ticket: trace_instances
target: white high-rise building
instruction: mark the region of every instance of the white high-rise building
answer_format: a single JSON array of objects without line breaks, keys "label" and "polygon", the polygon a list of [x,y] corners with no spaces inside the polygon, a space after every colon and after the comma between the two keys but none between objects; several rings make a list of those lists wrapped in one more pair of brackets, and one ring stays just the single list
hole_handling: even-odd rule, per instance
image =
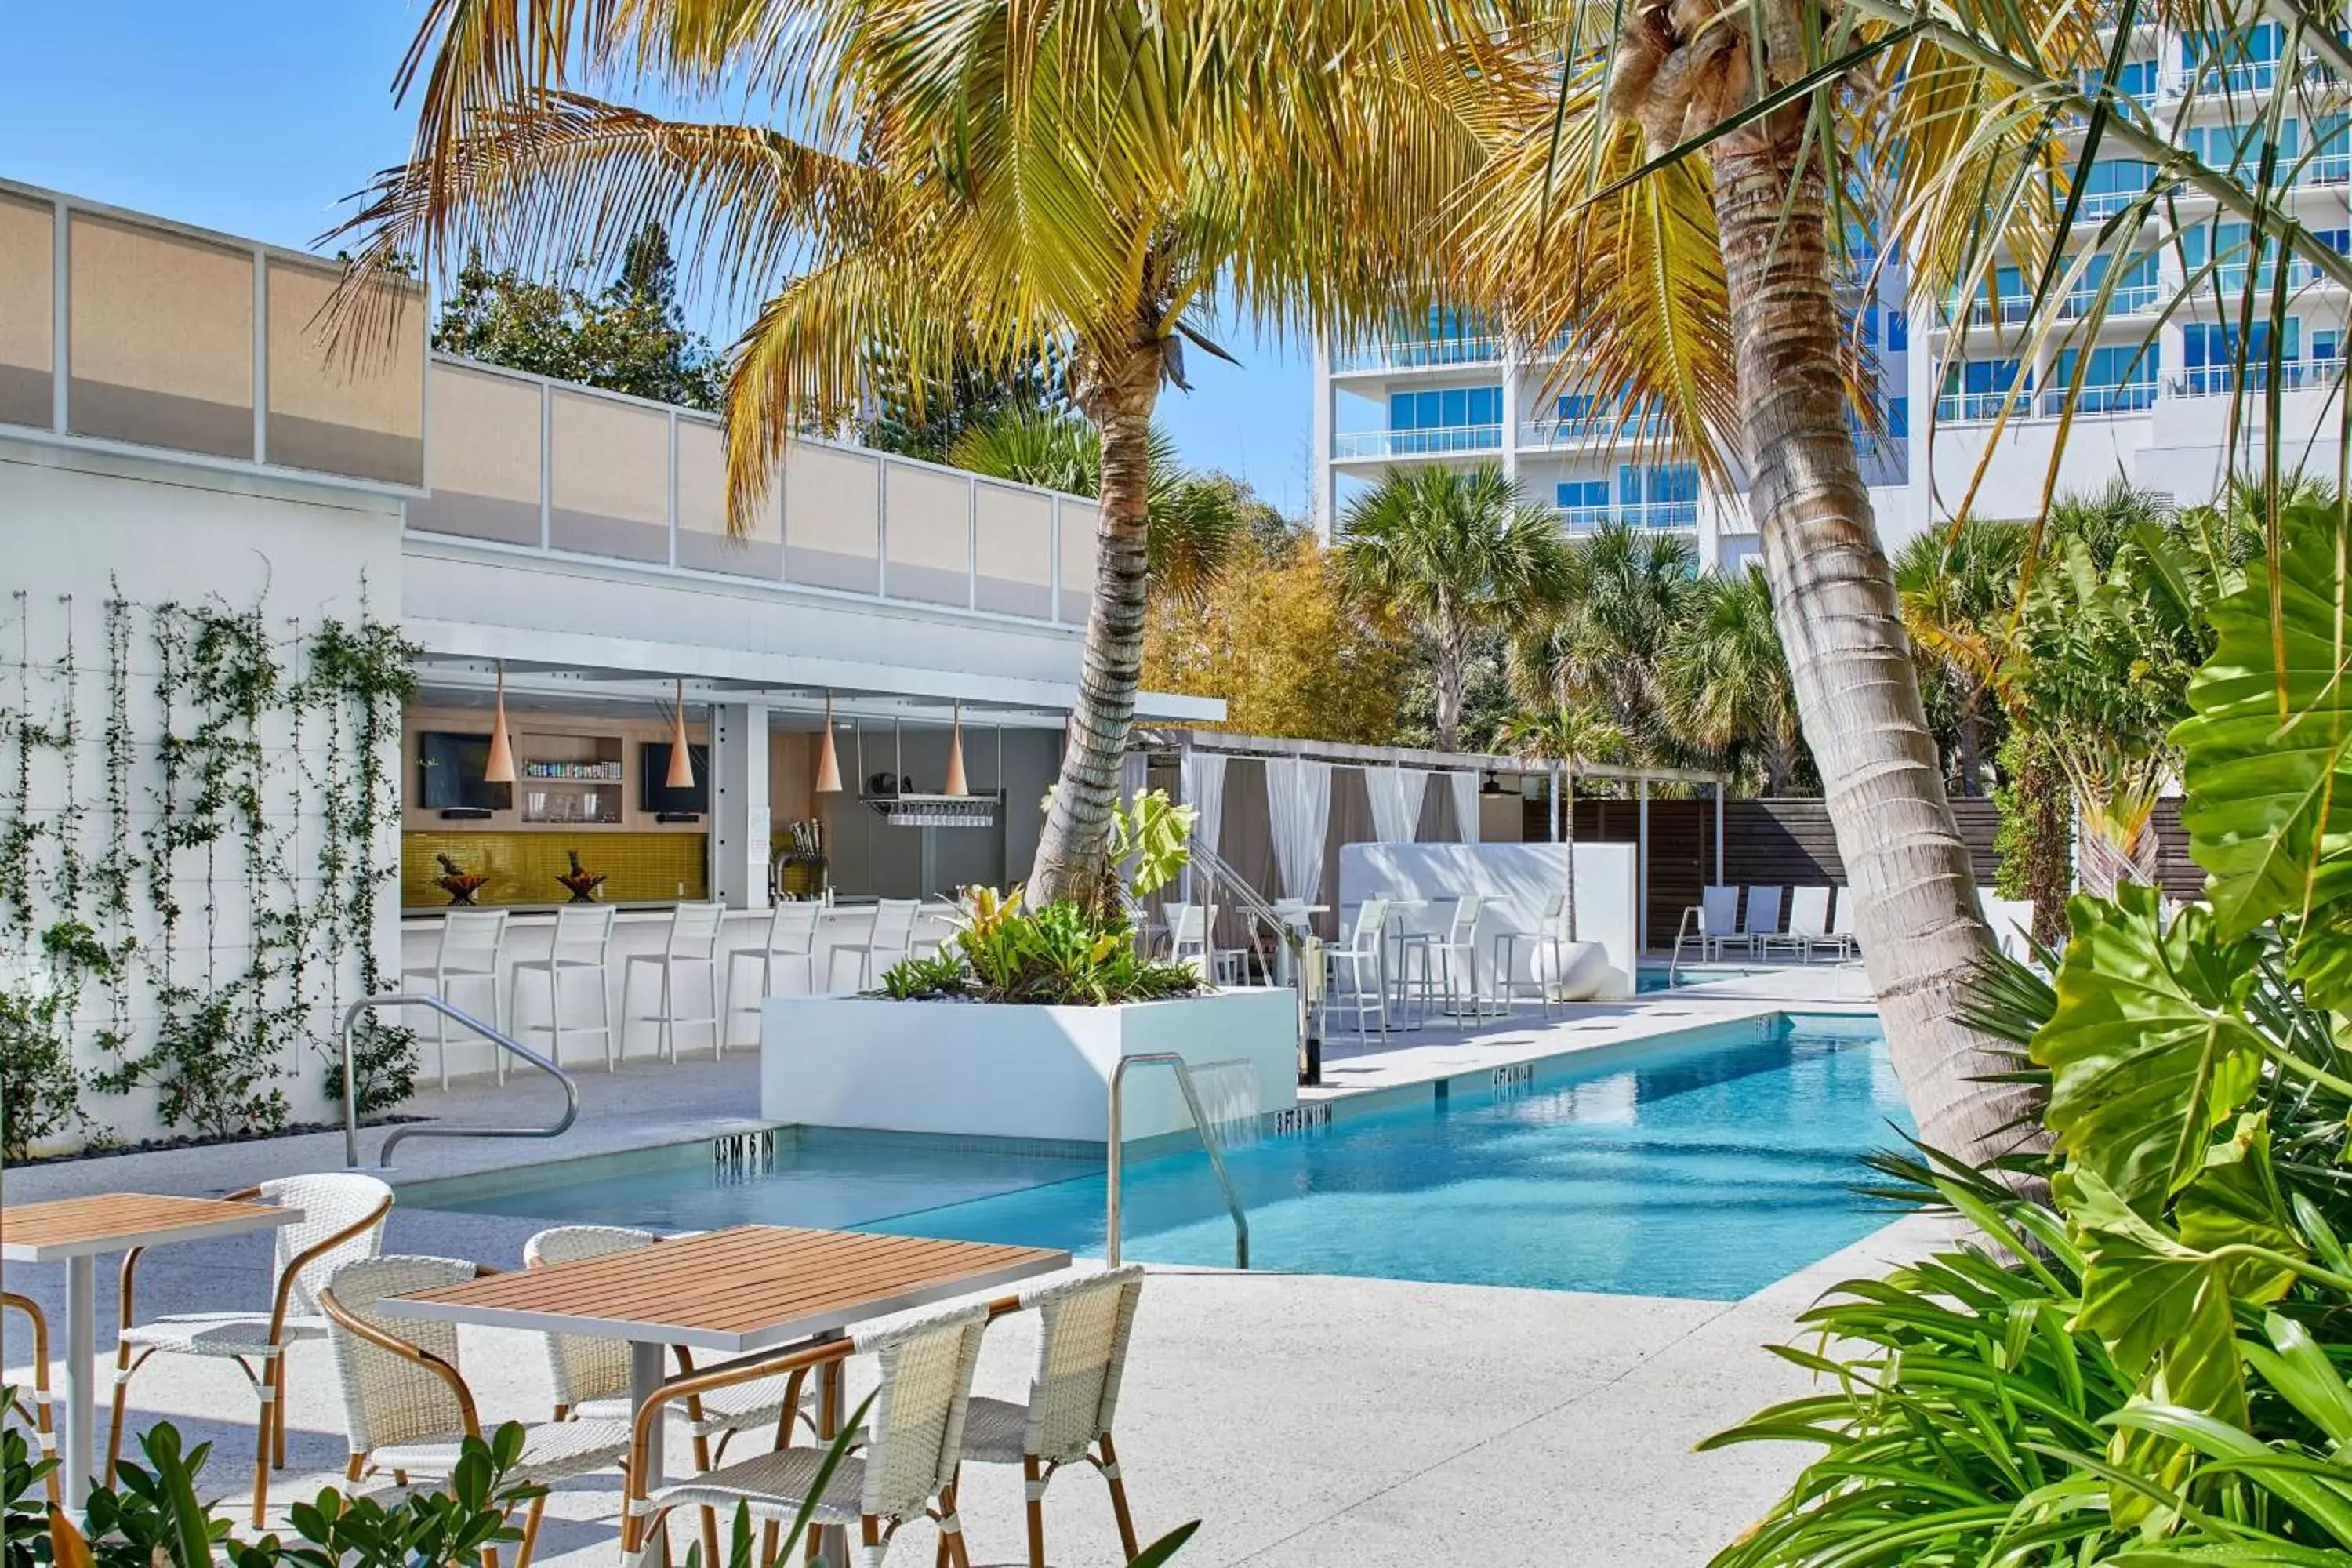
[{"label": "white high-rise building", "polygon": [[[1903,268],[1856,255],[1857,332],[1878,365],[1883,434],[1854,437],[1887,547],[1964,508],[1981,517],[2037,515],[2057,446],[2067,387],[2083,379],[2053,493],[2094,489],[2118,477],[2189,504],[2211,499],[2226,478],[2240,318],[2250,269],[2266,317],[2278,250],[2255,257],[2245,222],[2216,216],[2215,202],[2184,187],[2168,200],[2180,226],[2177,237],[2159,219],[2108,244],[2060,294],[2060,328],[2036,343],[2028,323],[2036,279],[2031,264],[2003,264],[1970,301],[1939,302],[1910,291]],[[1499,461],[1530,500],[1552,507],[1571,534],[1608,518],[1689,536],[1703,566],[1736,566],[1758,548],[1744,494],[1703,484],[1696,465],[1660,454],[1654,416],[1585,390],[1556,392],[1558,351],[1523,360],[1480,321],[1440,310],[1383,345],[1318,362],[1315,418],[1318,525],[1328,534],[1342,524],[1349,501],[1399,465]],[[2147,27],[2117,85],[2169,126],[2192,79],[2201,94],[2180,140],[2210,167],[2252,169],[2262,153],[2258,114],[2284,66],[2284,28],[2266,22],[2238,35],[2224,59],[2197,37]],[[2347,293],[2301,258],[2287,264],[2288,304],[2279,333],[2282,447],[2285,467],[2331,479],[2337,469]],[[2281,125],[2281,165],[2295,216],[2340,253],[2352,252],[2352,138],[2340,98],[2315,99]],[[2102,247],[2101,227],[2147,189],[2149,164],[2118,152],[2093,163],[2074,224],[2074,255]],[[2271,372],[2254,370],[2237,418],[2259,423]],[[2111,269],[2121,268],[2103,321],[2087,321]],[[2166,319],[2164,310],[2193,279],[2192,297]],[[2254,330],[2253,357],[2268,354],[2268,326]]]}]

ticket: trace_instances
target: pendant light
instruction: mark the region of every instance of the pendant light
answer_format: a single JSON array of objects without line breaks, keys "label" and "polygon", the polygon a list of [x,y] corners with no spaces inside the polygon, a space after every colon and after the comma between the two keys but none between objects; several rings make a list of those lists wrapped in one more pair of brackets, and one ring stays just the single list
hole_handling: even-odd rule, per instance
[{"label": "pendant light", "polygon": [[950,796],[962,796],[970,795],[961,740],[961,705],[959,701],[955,704],[949,756],[941,794]]},{"label": "pendant light", "polygon": [[683,717],[682,679],[676,683],[676,702],[674,706],[671,753],[665,781],[665,787],[671,790],[692,790],[695,780]]},{"label": "pendant light", "polygon": [[501,660],[497,668],[497,693],[494,707],[493,728],[482,778],[486,784],[512,784],[516,782],[517,773],[509,736],[509,726],[503,701],[503,668]]},{"label": "pendant light", "polygon": [[833,700],[828,691],[825,700],[824,736],[820,752],[814,792],[820,794],[839,793],[843,786],[833,728]]}]

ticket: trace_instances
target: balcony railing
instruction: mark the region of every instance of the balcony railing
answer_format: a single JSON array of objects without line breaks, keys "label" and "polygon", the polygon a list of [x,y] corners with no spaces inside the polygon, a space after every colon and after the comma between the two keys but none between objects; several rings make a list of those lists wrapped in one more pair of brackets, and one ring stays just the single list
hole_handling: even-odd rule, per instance
[{"label": "balcony railing", "polygon": [[[2143,381],[2114,384],[2085,384],[2075,398],[2074,406],[2078,414],[2122,413],[2146,411],[2155,403],[2158,388],[2153,378]],[[2064,414],[2068,394],[2063,389],[2054,389],[2043,394],[2043,414],[2053,417]]]},{"label": "balcony railing", "polygon": [[[1943,395],[1937,401],[1937,418],[1943,423],[1989,422],[1999,417],[2011,399],[2006,391]],[[2012,419],[2031,416],[2032,409],[2031,395],[2019,394],[2010,416]]]},{"label": "balcony railing", "polygon": [[1502,342],[1498,337],[1486,336],[1411,341],[1365,346],[1337,355],[1332,367],[1336,373],[1410,370],[1498,363],[1502,356]]},{"label": "balcony railing", "polygon": [[1684,532],[1695,531],[1698,522],[1698,503],[1694,501],[1591,507],[1554,508],[1553,511],[1563,529],[1570,532],[1591,532],[1612,521],[1634,529],[1654,532]]},{"label": "balcony railing", "polygon": [[2346,361],[2339,356],[2285,363],[2278,365],[2253,363],[2242,367],[2234,365],[2191,367],[2168,384],[2172,395],[2200,396],[2231,395],[2240,391],[2267,392],[2273,384],[2283,391],[2321,391],[2330,389],[2343,378]]},{"label": "balcony railing", "polygon": [[1334,437],[1334,456],[1340,458],[1370,458],[1428,456],[1500,451],[1504,428],[1499,424],[1418,429],[1342,432]]},{"label": "balcony railing", "polygon": [[1973,299],[1969,305],[1967,320],[1970,326],[1990,325],[1997,321],[2002,324],[2018,324],[2029,320],[2032,309],[2032,297],[2028,295],[2000,296],[1997,304],[1980,297]]},{"label": "balcony railing", "polygon": [[[2137,315],[2157,309],[2161,300],[2161,289],[2158,284],[2117,287],[2106,300],[2105,313],[2108,318]],[[2061,299],[2059,313],[2061,320],[2074,320],[2090,314],[2099,300],[2096,288],[2072,290]]]},{"label": "balcony railing", "polygon": [[1598,416],[1536,421],[1520,426],[1517,443],[1523,447],[1546,448],[1592,443],[1601,443],[1664,438],[1670,431],[1664,416],[1654,414],[1644,416]]}]

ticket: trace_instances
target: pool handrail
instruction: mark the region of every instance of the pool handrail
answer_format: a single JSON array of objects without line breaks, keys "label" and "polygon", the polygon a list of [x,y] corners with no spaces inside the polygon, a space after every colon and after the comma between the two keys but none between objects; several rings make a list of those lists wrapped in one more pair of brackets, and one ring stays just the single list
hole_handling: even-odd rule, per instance
[{"label": "pool handrail", "polygon": [[[1137,1065],[1161,1065],[1172,1068],[1234,1226],[1236,1268],[1249,1268],[1248,1222],[1208,1125],[1189,1063],[1176,1052],[1154,1052],[1123,1056],[1111,1075],[1108,1090],[1107,1166],[1107,1212],[1106,1266],[1118,1268],[1120,1257],[1121,1185],[1123,1163],[1122,1087],[1127,1069]],[[1202,1064],[1206,1067],[1250,1066],[1244,1059]]]},{"label": "pool handrail", "polygon": [[566,1102],[562,1116],[550,1126],[520,1128],[413,1124],[397,1127],[388,1135],[379,1152],[379,1169],[390,1169],[394,1146],[408,1137],[555,1138],[568,1130],[576,1119],[579,1108],[578,1086],[572,1075],[553,1061],[435,994],[388,994],[357,999],[345,1011],[341,1028],[346,1168],[359,1167],[353,1033],[361,1014],[386,1006],[425,1006],[476,1033],[497,1047],[554,1078],[562,1089]]}]

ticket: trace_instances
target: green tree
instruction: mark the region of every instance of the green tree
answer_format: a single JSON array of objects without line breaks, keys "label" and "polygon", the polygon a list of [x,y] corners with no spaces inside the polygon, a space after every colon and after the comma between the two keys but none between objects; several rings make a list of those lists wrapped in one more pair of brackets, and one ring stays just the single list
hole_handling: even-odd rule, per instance
[{"label": "green tree", "polygon": [[887,344],[871,348],[867,405],[856,420],[857,439],[864,446],[931,462],[952,463],[953,447],[978,425],[1022,413],[1041,416],[1069,413],[1064,368],[1057,353],[1041,353],[1008,370],[998,369],[968,345],[950,353],[946,369],[925,381],[913,380],[895,368],[896,353]]},{"label": "green tree", "polygon": [[1986,731],[1999,722],[2007,654],[2030,537],[2025,526],[2011,522],[1970,519],[1916,535],[1897,554],[1895,569],[1906,624],[1914,645],[1949,700],[1958,732],[1954,770],[1961,794],[1982,795]]},{"label": "green tree", "polygon": [[[1140,675],[1145,626],[1151,418],[1164,382],[1182,385],[1185,348],[1214,352],[1197,322],[1213,300],[1241,316],[1367,332],[1427,296],[1427,225],[1484,152],[1459,107],[1525,65],[1470,34],[1402,73],[1392,16],[1377,9],[1239,12],[1222,3],[940,6],[923,0],[813,0],[786,13],[753,8],[725,22],[687,0],[603,8],[591,25],[565,0],[430,8],[401,79],[423,84],[410,161],[381,178],[357,220],[373,254],[415,253],[428,271],[471,244],[605,254],[647,218],[660,218],[736,287],[765,300],[734,357],[727,400],[731,514],[746,525],[796,429],[846,417],[885,375],[903,390],[938,384],[960,358],[1002,378],[1051,352],[1066,352],[1071,403],[1101,434],[1097,570],[1067,742],[1027,889],[1033,900],[1097,902],[1108,870],[1110,824]],[[588,87],[693,95],[722,80],[742,122],[688,123],[589,95]],[[1412,148],[1401,165],[1371,168],[1370,149]]]},{"label": "green tree", "polygon": [[1654,762],[1673,762],[1675,743],[1664,717],[1659,669],[1674,629],[1685,619],[1698,594],[1697,560],[1693,545],[1681,534],[1642,530],[1612,519],[1572,544],[1566,561],[1560,595],[1540,614],[1521,616],[1513,626],[1508,669],[1512,689],[1522,705],[1531,710],[1596,702],[1605,710],[1633,753]]},{"label": "green tree", "polygon": [[1687,614],[1669,630],[1660,668],[1667,721],[1677,735],[1711,754],[1727,770],[1741,754],[1752,755],[1761,771],[1765,794],[1775,796],[1789,792],[1804,751],[1789,670],[1773,620],[1770,593],[1762,571],[1751,565],[1732,574],[1711,574],[1699,580]]},{"label": "green tree", "polygon": [[1435,686],[1434,742],[1440,751],[1460,750],[1467,674],[1476,632],[1509,626],[1556,601],[1563,589],[1568,557],[1555,523],[1546,511],[1526,503],[1498,465],[1489,463],[1466,471],[1436,466],[1395,470],[1346,510],[1338,552],[1340,574],[1351,590],[1379,603],[1413,626],[1428,652]]},{"label": "green tree", "polygon": [[444,301],[432,335],[435,348],[488,363],[701,410],[719,408],[724,384],[723,370],[706,338],[687,329],[676,292],[676,267],[663,226],[649,222],[624,246],[618,275],[603,290],[591,295],[563,281],[533,281],[510,269],[491,271],[476,252],[457,272],[455,289]]},{"label": "green tree", "polygon": [[1556,761],[1564,764],[1566,793],[1559,807],[1567,860],[1566,916],[1569,941],[1578,940],[1578,914],[1575,864],[1576,835],[1573,793],[1575,775],[1589,763],[1616,762],[1623,757],[1628,747],[1624,731],[1602,711],[1562,703],[1527,711],[1506,722],[1497,730],[1495,742],[1499,751],[1529,762]]}]

